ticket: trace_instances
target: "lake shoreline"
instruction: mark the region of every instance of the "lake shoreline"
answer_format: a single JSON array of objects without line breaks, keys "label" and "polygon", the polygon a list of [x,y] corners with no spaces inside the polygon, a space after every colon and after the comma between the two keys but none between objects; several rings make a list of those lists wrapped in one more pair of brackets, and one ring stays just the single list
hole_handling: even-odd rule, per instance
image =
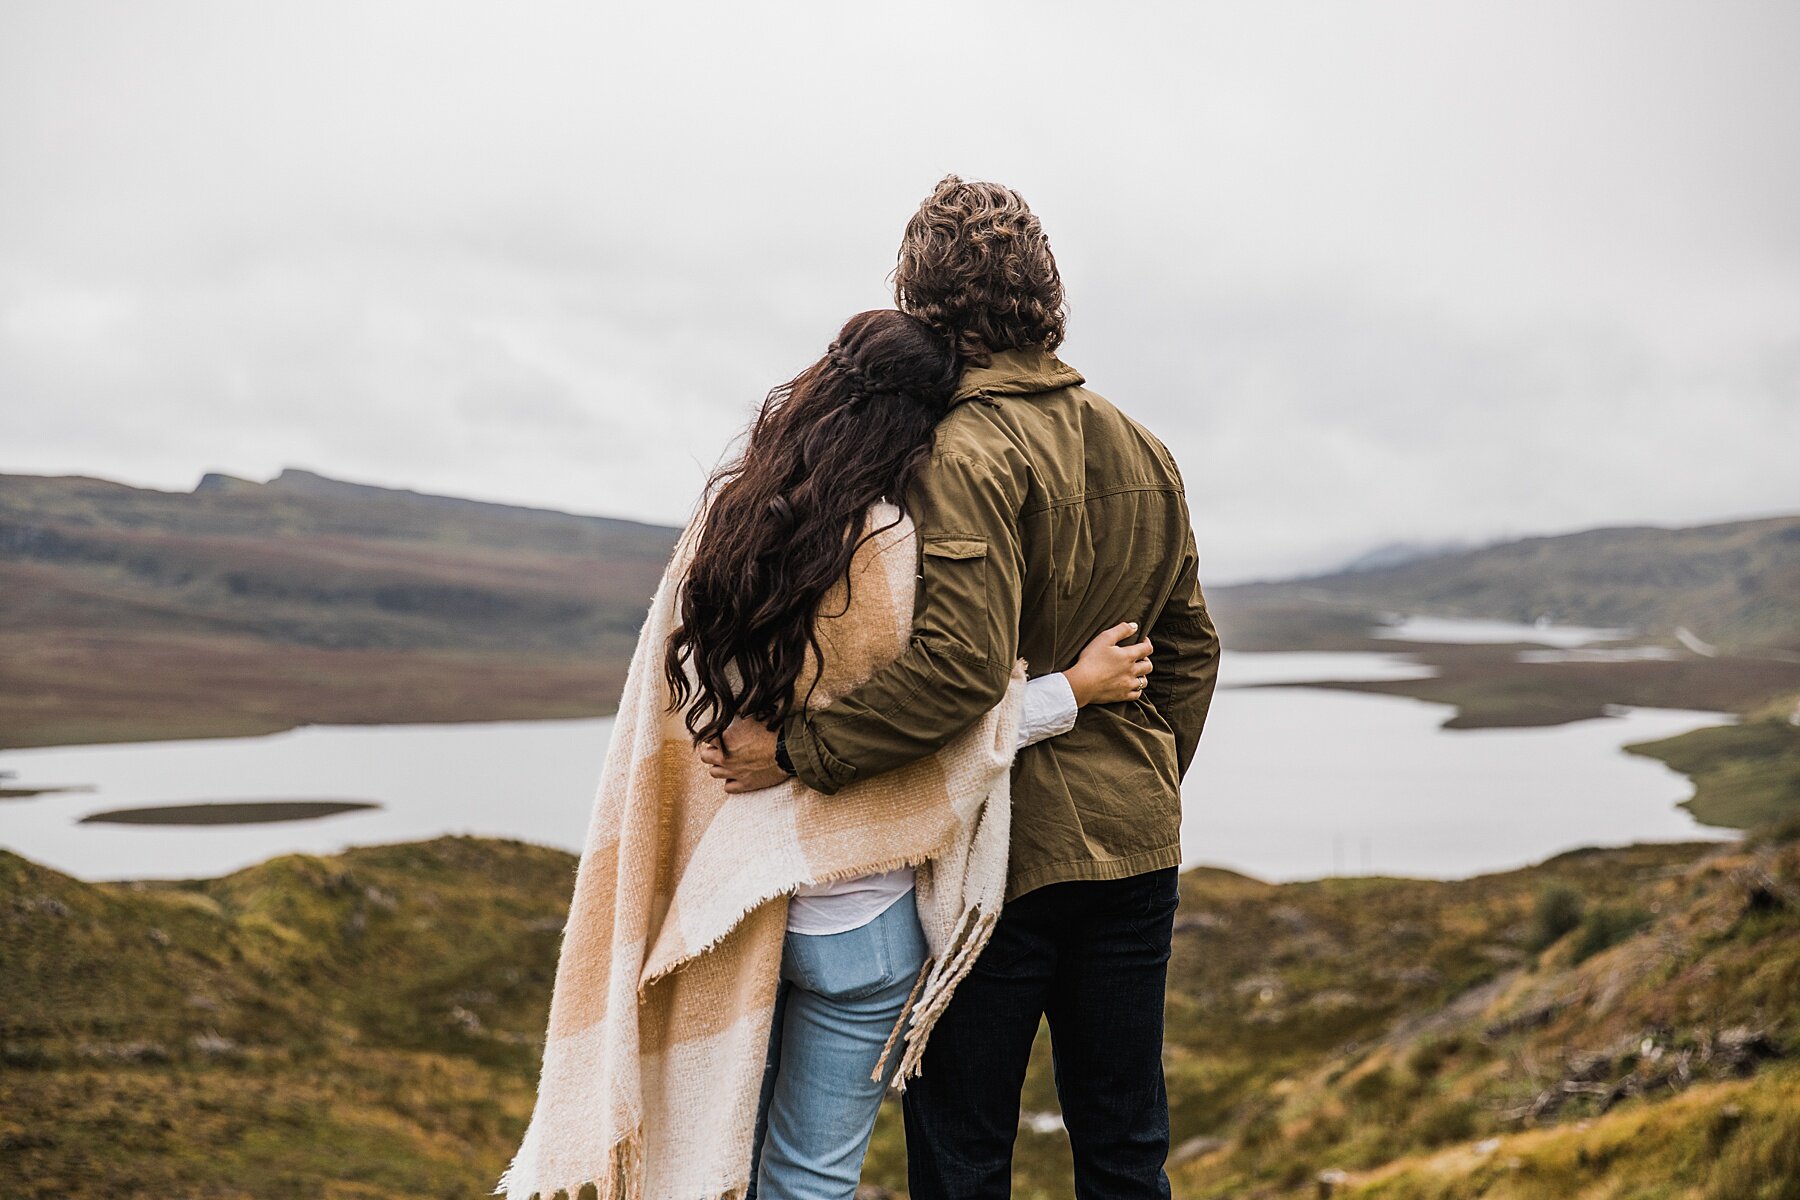
[{"label": "lake shoreline", "polygon": [[[1522,867],[1573,847],[1709,841],[1778,815],[1787,802],[1765,796],[1716,798],[1720,785],[1692,786],[1720,760],[1679,751],[1738,719],[1729,707],[1669,706],[1672,689],[1640,685],[1625,705],[1584,687],[1595,675],[1634,671],[1639,684],[1678,681],[1692,665],[1658,655],[1627,658],[1571,655],[1598,635],[1616,647],[1613,631],[1468,622],[1468,640],[1419,642],[1398,635],[1422,628],[1449,639],[1463,628],[1452,620],[1388,621],[1389,636],[1367,638],[1368,650],[1225,651],[1213,717],[1184,787],[1184,863],[1218,863],[1275,881],[1347,875],[1455,879]],[[547,720],[301,725],[280,734],[0,751],[0,767],[29,766],[29,780],[6,774],[8,785],[45,789],[12,812],[6,843],[91,879],[122,879],[155,862],[149,874],[188,878],[240,867],[283,853],[318,853],[453,834],[516,837],[553,848],[578,849],[612,720],[577,717]],[[105,810],[68,794],[70,779],[97,785]],[[240,807],[173,805],[169,797],[230,796]],[[304,796],[367,797],[367,804],[318,801],[293,808],[294,792]],[[1487,704],[1484,686],[1497,686],[1507,703]],[[1539,681],[1521,691],[1515,684],[1522,670]]]},{"label": "lake shoreline", "polygon": [[[1719,722],[1714,712],[1636,710],[1617,720],[1444,736],[1442,727],[1455,712],[1439,702],[1337,688],[1336,683],[1430,683],[1429,671],[1400,645],[1376,653],[1280,652],[1227,654],[1221,665],[1221,695],[1185,785],[1184,862],[1221,864],[1274,881],[1349,875],[1447,879],[1520,867],[1575,846],[1704,841],[1712,834],[1678,806],[1693,790],[1663,767],[1621,753],[1624,743],[1658,741]],[[261,737],[5,752],[0,765],[25,774],[9,783],[95,782],[98,796],[49,795],[10,809],[4,843],[62,870],[93,880],[214,875],[287,853],[318,854],[450,834],[509,837],[567,850],[579,849],[613,722],[605,718],[423,725],[313,726]],[[228,825],[214,809],[208,826],[149,821],[127,826],[84,821],[98,812],[168,806],[173,797],[227,797],[250,804],[290,800],[295,796],[368,799],[383,808],[310,814],[311,820]]]}]

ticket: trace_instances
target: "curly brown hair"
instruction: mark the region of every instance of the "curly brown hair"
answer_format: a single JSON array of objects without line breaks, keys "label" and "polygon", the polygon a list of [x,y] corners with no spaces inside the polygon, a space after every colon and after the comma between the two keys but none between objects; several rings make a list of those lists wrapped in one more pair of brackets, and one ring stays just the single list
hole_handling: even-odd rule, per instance
[{"label": "curly brown hair", "polygon": [[1047,237],[1023,198],[1012,189],[992,182],[966,181],[953,174],[942,179],[906,225],[894,277],[897,305],[951,338],[966,361],[984,365],[989,351],[1035,346],[1054,351],[1064,339],[1067,313],[1063,286]]}]

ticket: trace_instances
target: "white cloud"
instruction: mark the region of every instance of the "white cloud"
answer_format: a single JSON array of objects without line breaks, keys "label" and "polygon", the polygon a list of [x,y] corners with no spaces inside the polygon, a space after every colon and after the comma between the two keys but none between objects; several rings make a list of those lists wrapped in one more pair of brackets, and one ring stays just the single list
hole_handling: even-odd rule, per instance
[{"label": "white cloud", "polygon": [[263,476],[287,464],[407,486],[674,521],[684,515],[706,471],[766,390],[804,364],[851,312],[888,302],[885,279],[904,217],[944,170],[1001,178],[1024,190],[1051,229],[1074,300],[1068,359],[1169,441],[1185,465],[1215,579],[1295,570],[1388,538],[1489,535],[1625,520],[1689,521],[1800,505],[1786,447],[1800,427],[1800,71],[1800,11],[1787,4],[1230,5],[685,5],[631,13],[588,4],[100,5],[61,1],[7,6],[0,25],[0,470],[95,473],[180,488],[209,468]]}]

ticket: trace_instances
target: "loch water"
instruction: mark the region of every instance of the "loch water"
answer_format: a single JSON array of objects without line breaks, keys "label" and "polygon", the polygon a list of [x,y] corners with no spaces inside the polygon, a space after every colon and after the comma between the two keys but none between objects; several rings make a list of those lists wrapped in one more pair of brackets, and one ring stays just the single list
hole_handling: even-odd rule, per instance
[{"label": "loch water", "polygon": [[[1224,866],[1273,881],[1361,873],[1451,878],[1520,866],[1578,846],[1730,837],[1732,832],[1701,827],[1678,804],[1692,792],[1684,777],[1620,747],[1728,720],[1718,713],[1640,708],[1549,729],[1444,730],[1448,707],[1405,698],[1293,686],[1307,681],[1399,678],[1427,671],[1404,653],[1227,653],[1205,737],[1184,786],[1183,846],[1187,863]],[[88,880],[213,877],[289,852],[314,853],[456,833],[508,837],[579,850],[612,726],[610,719],[420,725],[312,726],[260,737],[0,751],[9,786],[76,786],[88,789],[0,801],[0,846]],[[135,806],[296,798],[374,803],[375,807],[313,819],[244,825],[174,826],[81,823],[86,815]],[[1510,629],[1518,640],[1565,648],[1607,631],[1566,632],[1517,626]],[[1452,641],[1459,627],[1438,622],[1406,631]],[[1490,621],[1470,631],[1485,640],[1506,640]]]}]

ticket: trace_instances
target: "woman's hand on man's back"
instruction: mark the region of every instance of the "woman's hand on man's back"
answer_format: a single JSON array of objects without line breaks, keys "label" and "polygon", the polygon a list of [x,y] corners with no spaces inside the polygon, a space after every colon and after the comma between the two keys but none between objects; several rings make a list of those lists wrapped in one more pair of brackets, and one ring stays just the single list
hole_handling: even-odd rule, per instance
[{"label": "woman's hand on man's back", "polygon": [[1063,672],[1078,705],[1114,703],[1139,699],[1142,695],[1152,668],[1150,658],[1152,643],[1148,638],[1126,645],[1126,639],[1136,634],[1139,626],[1134,622],[1123,622],[1101,632],[1084,648],[1076,664]]}]

